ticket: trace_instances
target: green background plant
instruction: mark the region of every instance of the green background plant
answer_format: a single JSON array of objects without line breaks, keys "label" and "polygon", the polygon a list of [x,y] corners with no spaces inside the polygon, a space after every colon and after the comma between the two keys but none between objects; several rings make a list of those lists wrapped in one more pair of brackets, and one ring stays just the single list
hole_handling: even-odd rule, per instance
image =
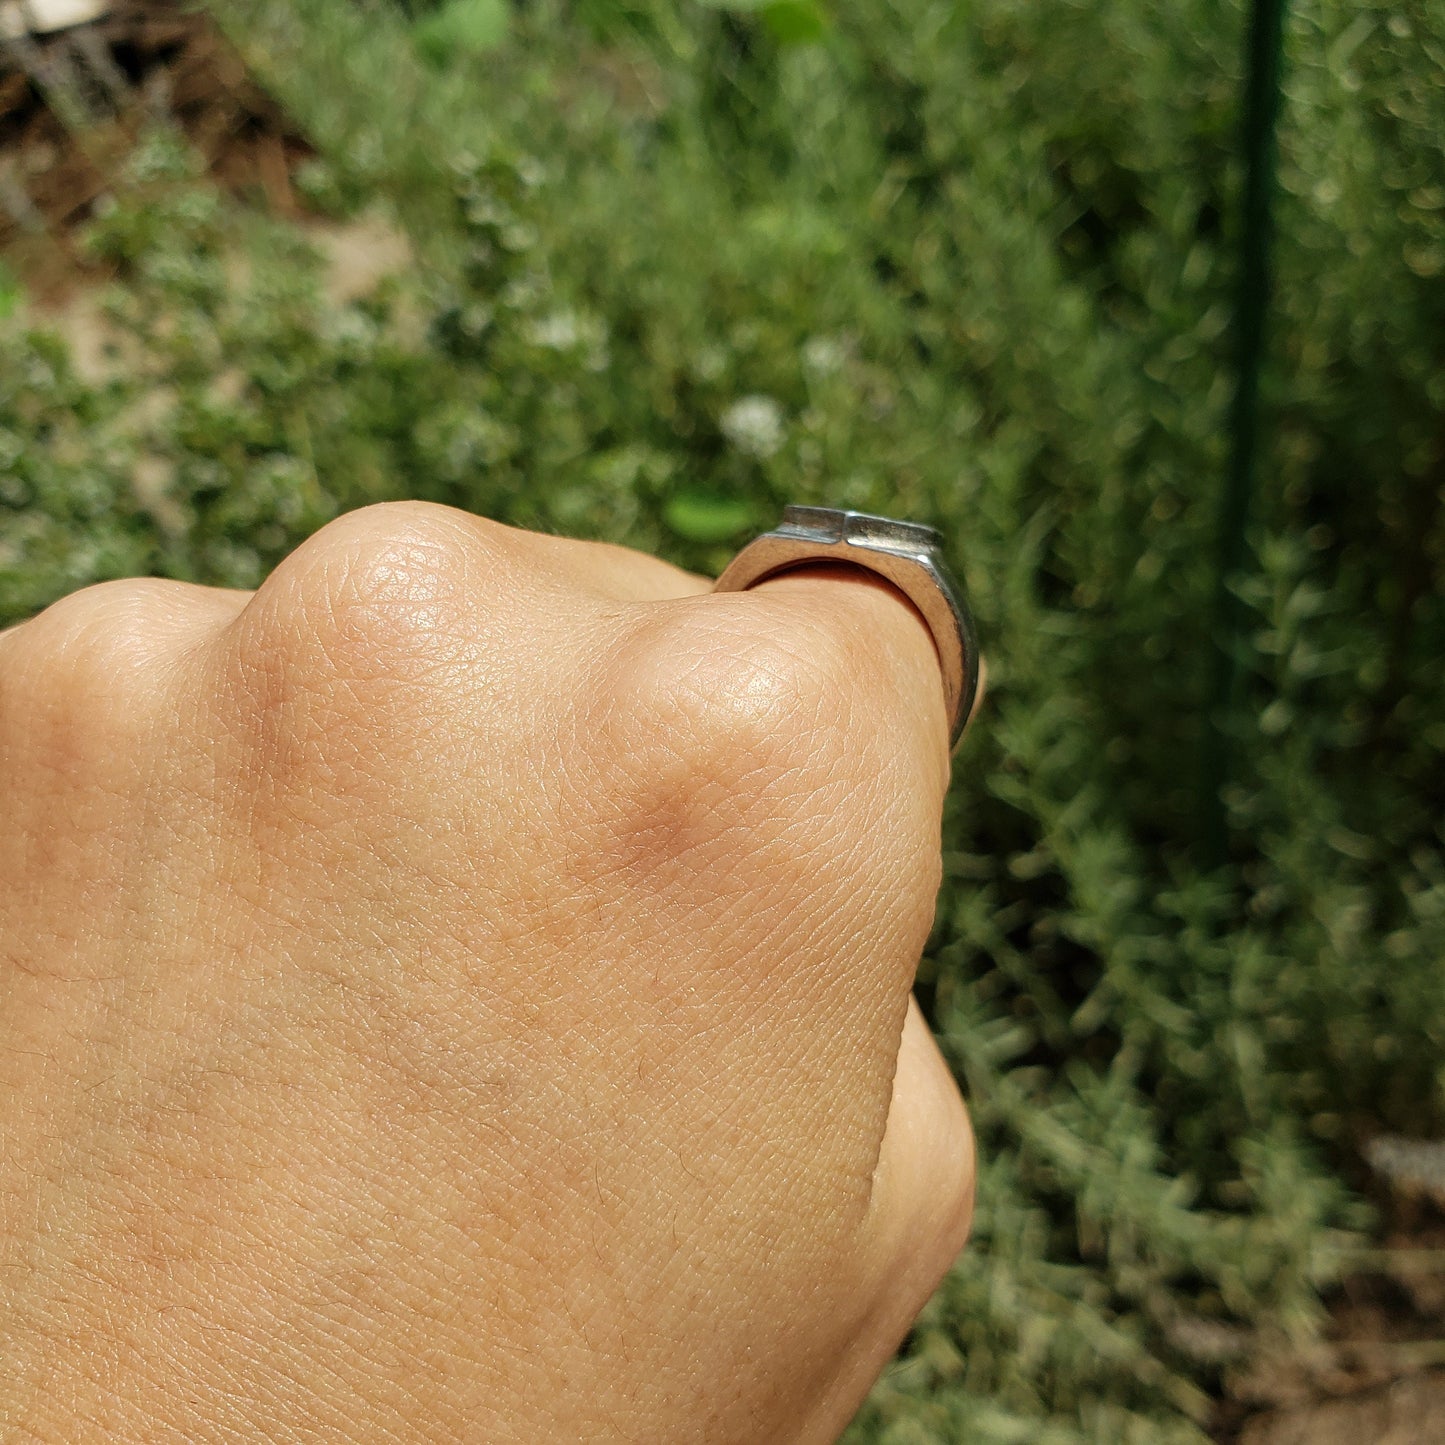
[{"label": "green background plant", "polygon": [[1288,21],[1273,310],[1258,490],[1243,582],[1246,696],[1231,725],[1228,863],[1213,867],[1197,847],[1218,499],[1227,451],[1243,14],[1232,5],[914,0],[725,7],[644,0],[537,0],[479,43],[446,41],[437,9],[325,0],[244,0],[221,18],[322,151],[308,183],[337,206],[380,200],[413,233],[417,268],[364,300],[336,304],[306,238],[220,202],[169,136],[152,137],[87,242],[120,270],[104,300],[126,364],[86,378],[43,326],[0,332],[0,622],[21,617],[86,581],[145,571],[245,587],[336,511],[390,496],[432,497],[523,525],[625,542],[710,570],[788,500],[848,505],[930,521],[944,531],[970,586],[992,667],[989,707],[958,762],[946,821],[945,883],[919,991],[970,1096],[983,1157],[977,1236],[853,1428],[854,1442],[1198,1442],[1225,1370],[1309,1333],[1367,1211],[1359,1145],[1379,1129],[1429,1135],[1445,1122],[1444,656],[1445,652],[1445,12],[1426,4],[1300,0]]}]

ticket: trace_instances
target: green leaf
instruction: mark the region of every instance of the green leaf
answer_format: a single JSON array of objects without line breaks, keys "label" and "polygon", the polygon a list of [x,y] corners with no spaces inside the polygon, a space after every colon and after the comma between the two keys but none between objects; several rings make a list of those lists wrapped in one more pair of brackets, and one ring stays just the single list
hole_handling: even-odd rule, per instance
[{"label": "green leaf", "polygon": [[760,15],[766,27],[780,45],[796,45],[817,43],[825,36],[828,26],[828,19],[821,5],[814,0],[775,0],[761,8]]},{"label": "green leaf", "polygon": [[671,530],[686,540],[706,544],[727,541],[755,524],[754,512],[750,504],[739,499],[695,491],[681,493],[671,498],[664,507],[664,520]]},{"label": "green leaf", "polygon": [[698,0],[704,8],[759,16],[767,30],[780,45],[814,44],[825,36],[829,23],[827,14],[819,0]]},{"label": "green leaf", "polygon": [[7,319],[16,311],[21,301],[23,293],[20,283],[14,272],[4,263],[0,261],[0,320]]},{"label": "green leaf", "polygon": [[507,0],[452,0],[413,28],[413,40],[420,57],[434,65],[442,68],[459,57],[484,53],[505,41],[509,25]]}]

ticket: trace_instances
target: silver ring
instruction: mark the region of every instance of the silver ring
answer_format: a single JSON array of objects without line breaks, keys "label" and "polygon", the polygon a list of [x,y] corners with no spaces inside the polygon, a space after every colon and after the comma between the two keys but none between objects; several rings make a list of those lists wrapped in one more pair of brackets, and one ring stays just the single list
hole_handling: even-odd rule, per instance
[{"label": "silver ring", "polygon": [[784,571],[817,562],[852,564],[876,573],[903,592],[916,607],[932,633],[942,672],[951,746],[957,743],[969,718],[979,683],[979,654],[973,620],[960,585],[953,578],[942,556],[940,535],[931,527],[857,512],[793,504],[785,508],[781,525],[746,544],[719,576],[714,591],[740,591]]}]

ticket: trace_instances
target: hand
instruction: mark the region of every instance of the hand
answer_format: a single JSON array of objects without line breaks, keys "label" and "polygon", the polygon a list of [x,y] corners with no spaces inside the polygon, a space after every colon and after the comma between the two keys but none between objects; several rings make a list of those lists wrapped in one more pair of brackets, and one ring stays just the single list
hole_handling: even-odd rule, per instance
[{"label": "hand", "polygon": [[0,636],[0,1436],[39,1441],[808,1442],[835,1439],[964,1240],[972,1199],[972,1145],[961,1101],[908,993],[933,910],[948,749],[939,670],[925,626],[899,594],[857,569],[809,568],[736,595],[626,549],[531,535],[435,506],[396,504],[348,514],[302,545],[253,596],[159,581],[108,582]]}]

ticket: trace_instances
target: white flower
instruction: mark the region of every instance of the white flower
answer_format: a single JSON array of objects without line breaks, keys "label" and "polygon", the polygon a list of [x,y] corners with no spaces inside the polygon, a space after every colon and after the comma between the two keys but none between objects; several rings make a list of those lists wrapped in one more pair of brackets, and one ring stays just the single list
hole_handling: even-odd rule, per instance
[{"label": "white flower", "polygon": [[535,319],[529,329],[529,339],[534,346],[565,352],[576,346],[581,338],[581,330],[575,313],[563,310]]},{"label": "white flower", "polygon": [[805,368],[818,376],[830,376],[841,370],[846,359],[846,348],[839,338],[827,335],[817,335],[808,339],[803,346],[802,355]]},{"label": "white flower", "polygon": [[562,353],[579,354],[583,367],[594,372],[605,370],[609,363],[608,333],[605,323],[596,316],[567,310],[561,310],[533,319],[526,328],[525,335],[532,345]]},{"label": "white flower", "polygon": [[761,395],[751,395],[740,399],[727,408],[720,420],[721,430],[731,445],[740,452],[765,460],[779,451],[785,441],[785,429],[782,409],[774,399]]}]

